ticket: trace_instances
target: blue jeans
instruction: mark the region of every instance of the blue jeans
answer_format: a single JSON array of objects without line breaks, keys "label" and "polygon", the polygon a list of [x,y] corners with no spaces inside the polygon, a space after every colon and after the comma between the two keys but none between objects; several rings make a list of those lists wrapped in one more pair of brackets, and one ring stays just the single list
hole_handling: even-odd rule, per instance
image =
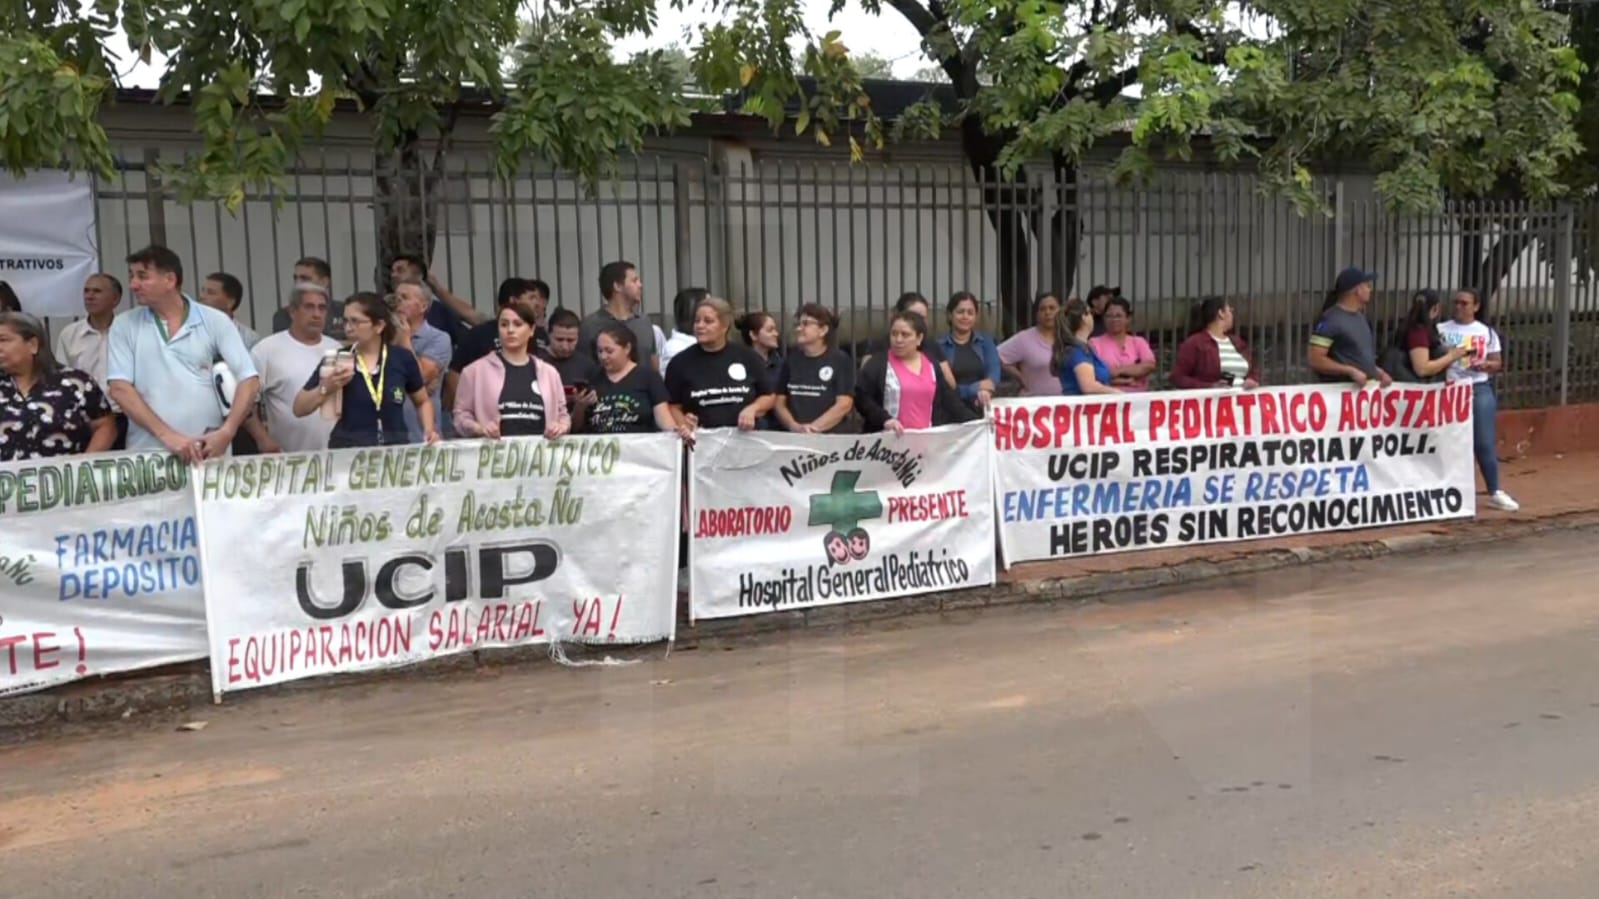
[{"label": "blue jeans", "polygon": [[1496,451],[1497,447],[1496,423],[1497,401],[1491,382],[1485,381],[1473,385],[1473,446],[1475,460],[1482,474],[1487,492],[1493,494],[1499,490],[1499,475]]}]

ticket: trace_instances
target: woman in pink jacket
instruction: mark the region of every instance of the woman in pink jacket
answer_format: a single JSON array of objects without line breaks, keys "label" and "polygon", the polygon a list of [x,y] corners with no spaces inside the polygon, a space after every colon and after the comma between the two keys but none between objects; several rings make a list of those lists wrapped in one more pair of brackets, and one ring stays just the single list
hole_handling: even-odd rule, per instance
[{"label": "woman in pink jacket", "polygon": [[532,355],[532,339],[537,316],[530,304],[519,300],[502,308],[498,319],[499,349],[470,364],[462,373],[453,414],[454,427],[460,436],[496,439],[501,437],[540,436],[553,440],[569,432],[570,426],[563,385],[557,369]]}]

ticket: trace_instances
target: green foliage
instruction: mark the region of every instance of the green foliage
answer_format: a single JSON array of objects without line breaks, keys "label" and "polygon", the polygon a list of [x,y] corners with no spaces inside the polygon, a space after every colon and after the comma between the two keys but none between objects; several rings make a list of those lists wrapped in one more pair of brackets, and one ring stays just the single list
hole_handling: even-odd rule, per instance
[{"label": "green foliage", "polygon": [[[63,164],[105,171],[111,159],[96,117],[116,73],[128,67],[105,49],[116,33],[125,33],[140,56],[162,65],[161,100],[191,102],[202,145],[180,176],[186,191],[236,202],[280,179],[289,158],[330,119],[337,99],[353,100],[374,118],[374,151],[381,156],[447,132],[458,104],[481,96],[499,104],[492,126],[503,172],[535,154],[592,181],[614,171],[618,153],[638,148],[650,133],[683,126],[697,106],[686,91],[734,96],[742,111],[862,157],[888,140],[861,80],[883,72],[883,61],[805,20],[806,0],[556,0],[539,6],[536,23],[519,23],[520,0],[141,0],[64,4],[57,0],[15,0],[0,7],[0,153],[7,168]],[[894,123],[897,138],[926,137],[959,124],[974,164],[1011,172],[1035,158],[1072,164],[1110,138],[1127,141],[1116,172],[1142,178],[1161,160],[1195,158],[1201,145],[1225,161],[1254,160],[1268,185],[1312,209],[1311,170],[1330,161],[1357,160],[1376,169],[1384,197],[1396,208],[1435,209],[1445,196],[1557,196],[1571,183],[1598,184],[1574,123],[1580,111],[1590,146],[1598,146],[1593,79],[1581,80],[1599,42],[1593,22],[1572,47],[1565,14],[1526,0],[1413,0],[1405,5],[1347,0],[892,0],[856,0],[865,11],[906,20],[922,35],[925,58],[957,105],[917,104]],[[613,47],[654,30],[661,2],[705,14],[686,48],[619,60]]]},{"label": "green foliage", "polygon": [[618,149],[639,150],[649,129],[668,129],[688,125],[691,108],[683,99],[682,70],[670,54],[660,51],[640,54],[622,63],[612,57],[609,26],[602,16],[589,12],[573,12],[559,28],[531,27],[517,50],[518,65],[512,77],[516,86],[492,126],[498,145],[499,168],[504,175],[515,172],[529,154],[537,154],[565,170],[593,179],[614,174]]},{"label": "green foliage", "polygon": [[108,84],[104,75],[86,73],[76,60],[66,58],[48,43],[26,32],[0,37],[0,162],[10,171],[19,175],[30,166],[63,164],[103,172],[111,169],[111,160],[106,136],[95,115]]}]

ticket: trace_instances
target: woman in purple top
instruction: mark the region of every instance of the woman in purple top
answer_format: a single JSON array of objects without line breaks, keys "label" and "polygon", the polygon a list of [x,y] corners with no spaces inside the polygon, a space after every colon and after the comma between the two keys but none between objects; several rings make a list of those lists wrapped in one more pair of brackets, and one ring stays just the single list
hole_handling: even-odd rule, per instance
[{"label": "woman in purple top", "polygon": [[1055,324],[1061,305],[1058,295],[1046,290],[1035,297],[1032,309],[1034,326],[1017,333],[1002,343],[998,349],[1004,373],[1021,382],[1025,396],[1051,396],[1060,394],[1059,379],[1050,371],[1055,339]]}]

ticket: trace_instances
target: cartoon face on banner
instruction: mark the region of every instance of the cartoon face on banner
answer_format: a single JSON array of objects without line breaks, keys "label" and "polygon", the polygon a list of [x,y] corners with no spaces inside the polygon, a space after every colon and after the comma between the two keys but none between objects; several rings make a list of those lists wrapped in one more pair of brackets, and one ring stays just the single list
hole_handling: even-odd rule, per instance
[{"label": "cartoon face on banner", "polygon": [[831,528],[823,539],[826,557],[831,564],[840,565],[864,559],[870,550],[870,535],[861,525],[861,521],[882,518],[884,505],[878,491],[862,492],[855,489],[863,472],[856,470],[843,470],[835,472],[829,492],[810,495],[808,525],[813,527],[824,526]]}]

